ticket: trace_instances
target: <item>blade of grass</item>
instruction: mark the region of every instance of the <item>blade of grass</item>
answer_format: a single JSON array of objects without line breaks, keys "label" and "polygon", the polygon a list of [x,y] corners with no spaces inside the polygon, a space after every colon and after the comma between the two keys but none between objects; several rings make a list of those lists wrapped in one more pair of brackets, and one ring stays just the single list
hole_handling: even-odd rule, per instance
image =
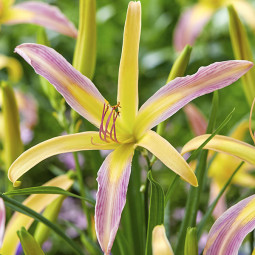
[{"label": "blade of grass", "polygon": [[42,186],[38,187],[35,187],[20,189],[15,190],[3,193],[3,194],[8,196],[11,195],[21,195],[40,194],[59,194],[67,196],[71,196],[76,198],[84,200],[92,205],[95,205],[95,201],[91,199],[77,195],[73,193],[67,191],[58,187],[48,186]]}]

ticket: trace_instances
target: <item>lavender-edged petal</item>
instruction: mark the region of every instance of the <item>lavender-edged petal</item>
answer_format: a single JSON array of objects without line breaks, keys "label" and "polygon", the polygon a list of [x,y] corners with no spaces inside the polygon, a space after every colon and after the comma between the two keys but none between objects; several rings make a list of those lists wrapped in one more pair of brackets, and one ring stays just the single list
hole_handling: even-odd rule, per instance
[{"label": "lavender-edged petal", "polygon": [[73,37],[77,37],[77,31],[73,24],[68,20],[65,16],[57,7],[49,5],[45,3],[32,1],[29,1],[15,5],[9,10],[8,15],[4,18],[3,23],[7,24],[11,24],[30,23],[39,25],[53,30],[65,35]]},{"label": "lavender-edged petal", "polygon": [[170,82],[159,90],[143,104],[138,113],[135,124],[136,135],[140,137],[148,130],[152,128],[171,116],[195,98],[225,87],[231,84],[237,80],[253,66],[253,63],[245,60],[235,60],[229,61],[217,62],[205,67],[201,67],[195,74],[184,77],[177,78]]},{"label": "lavender-edged petal", "polygon": [[107,255],[109,255],[118,229],[120,221],[122,211],[126,202],[126,194],[129,181],[130,174],[131,168],[131,162],[134,151],[134,145],[120,145],[116,150],[107,156],[100,169],[98,173],[98,190],[96,198],[95,219],[97,237],[100,245],[103,251]]},{"label": "lavender-edged petal", "polygon": [[75,69],[61,55],[51,48],[37,44],[23,44],[16,47],[15,52],[22,56],[34,69],[36,73],[47,79],[58,91],[65,99],[68,104],[76,111],[85,118],[98,127],[100,126],[103,107],[105,102],[104,98],[90,80]]},{"label": "lavender-edged petal", "polygon": [[224,213],[214,224],[211,229],[209,233],[207,242],[204,251],[203,255],[212,255],[216,254],[223,255],[237,255],[242,242],[247,234],[252,231],[255,227],[255,195],[252,195],[233,206]]}]

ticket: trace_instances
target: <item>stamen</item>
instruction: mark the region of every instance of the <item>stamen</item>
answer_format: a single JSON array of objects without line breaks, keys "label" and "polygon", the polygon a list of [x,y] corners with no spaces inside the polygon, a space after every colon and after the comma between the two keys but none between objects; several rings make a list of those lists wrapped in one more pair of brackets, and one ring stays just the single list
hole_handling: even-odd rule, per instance
[{"label": "stamen", "polygon": [[[111,140],[115,141],[115,142],[119,143],[116,136],[116,131],[115,124],[116,120],[119,115],[119,110],[118,112],[114,112],[113,121],[112,128],[111,126],[110,136]],[[112,133],[114,130],[114,140],[112,137]]]},{"label": "stamen", "polygon": [[101,140],[104,140],[102,136],[102,132],[104,134],[105,132],[103,126],[105,116],[109,108],[109,105],[107,100],[105,105],[104,103],[103,111],[102,115],[101,122],[99,130],[99,136]]},{"label": "stamen", "polygon": [[112,108],[112,110],[108,117],[108,118],[106,122],[104,136],[104,141],[108,142],[106,138],[107,134],[108,127],[111,119],[111,117],[113,113],[114,111],[115,113],[114,108]]},{"label": "stamen", "polygon": [[[100,139],[108,143],[109,143],[108,139],[110,139],[114,142],[115,142],[119,143],[117,139],[116,130],[116,126],[115,128],[117,118],[120,114],[118,108],[121,108],[120,103],[121,102],[116,103],[118,104],[111,107],[106,99],[103,108],[101,122],[99,130],[99,135]],[[107,118],[105,125],[104,126],[105,117],[110,107],[112,108],[110,113]],[[112,118],[112,122],[110,132],[108,130],[111,120]],[[93,141],[91,139],[91,141],[93,145]]]}]

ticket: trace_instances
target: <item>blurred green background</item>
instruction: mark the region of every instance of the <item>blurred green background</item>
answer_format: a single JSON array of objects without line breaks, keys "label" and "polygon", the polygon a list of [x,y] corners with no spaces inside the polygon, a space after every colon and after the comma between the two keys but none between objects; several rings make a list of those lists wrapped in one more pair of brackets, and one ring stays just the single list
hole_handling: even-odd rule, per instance
[{"label": "blurred green background", "polygon": [[[155,92],[164,85],[172,65],[177,56],[172,44],[173,38],[173,32],[181,12],[196,1],[180,0],[142,0],[142,28],[139,59],[139,99],[141,105]],[[112,105],[116,104],[118,69],[122,45],[122,37],[128,1],[121,0],[117,1],[97,1],[97,61],[94,82],[99,90]],[[24,78],[15,87],[33,96],[38,103],[38,123],[35,127],[33,140],[28,144],[26,148],[53,137],[62,134],[62,129],[52,115],[52,108],[40,85],[38,76],[26,62],[13,52],[15,47],[22,43],[36,42],[36,35],[39,27],[35,25],[22,24],[12,26],[2,25],[0,33],[0,54],[14,57],[20,61],[24,69]],[[186,74],[194,74],[200,66],[208,65],[214,62],[234,59],[228,29],[228,14],[226,8],[218,11],[213,17],[199,37],[193,48],[189,65]],[[236,123],[249,114],[249,107],[244,96],[240,81],[224,89],[219,92],[220,102],[217,123],[220,124],[231,111],[235,108],[233,116],[227,127],[223,129],[222,134],[227,134]],[[167,122],[167,126],[163,135],[175,148],[180,148],[193,136],[183,111],[179,111]],[[23,177],[23,187],[40,185],[54,176],[53,165],[64,171],[68,170],[65,164],[61,163],[56,156],[42,162]],[[81,153],[85,158],[83,169],[86,176],[85,183],[90,188],[96,190],[96,174],[103,160],[98,151]],[[52,47],[71,62],[74,50],[75,40],[47,29],[47,33]],[[79,0],[53,0],[44,2],[58,6],[77,28],[78,24]],[[159,163],[155,165],[156,178],[165,188],[169,182],[171,175],[167,169]],[[194,102],[208,118],[210,110],[212,94],[197,98]],[[183,207],[186,200],[186,186],[182,185],[172,201],[174,207]],[[80,131],[91,130],[94,128],[84,119]],[[247,28],[251,44],[255,46],[255,35]],[[0,79],[6,79],[5,70],[0,70]],[[230,196],[234,196],[240,193],[234,189]],[[202,198],[206,205],[208,195]],[[143,165],[143,158],[140,163]]]}]

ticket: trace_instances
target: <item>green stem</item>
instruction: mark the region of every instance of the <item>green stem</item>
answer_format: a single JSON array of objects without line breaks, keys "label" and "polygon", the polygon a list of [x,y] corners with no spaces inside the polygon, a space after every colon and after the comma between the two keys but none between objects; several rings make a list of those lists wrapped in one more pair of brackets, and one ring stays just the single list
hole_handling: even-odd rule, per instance
[{"label": "green stem", "polygon": [[[197,187],[190,187],[190,189],[186,205],[185,215],[181,225],[180,231],[178,237],[178,241],[176,246],[175,253],[177,255],[182,255],[184,252],[184,245],[186,233],[188,227],[194,227],[196,224],[196,220],[197,212],[200,200],[200,194],[202,190],[204,185],[203,184],[205,178],[204,178],[207,160],[208,151],[202,151],[200,154],[199,161],[198,165],[196,169],[196,175],[198,180],[199,186]],[[219,92],[215,91],[213,97],[212,108],[210,117],[207,129],[207,133],[212,133],[215,124],[218,105],[218,93]]]},{"label": "green stem", "polygon": [[166,193],[165,200],[165,207],[166,207],[171,196],[173,191],[174,191],[178,184],[180,179],[179,177],[180,177],[179,175],[175,174],[175,175],[172,182],[169,187]]},{"label": "green stem", "polygon": [[[148,224],[148,219],[149,203],[149,191],[148,187],[149,185],[149,181],[147,177],[146,180],[144,195],[144,210],[145,224],[146,234],[147,236]],[[149,169],[148,172],[150,171]]]},{"label": "green stem", "polygon": [[[85,191],[85,186],[83,180],[83,176],[80,165],[79,164],[78,156],[77,152],[74,152],[73,155],[75,162],[75,166],[77,174],[78,181],[80,188],[80,193],[82,197],[84,197],[86,196]],[[87,228],[89,237],[92,238],[92,227],[90,215],[89,210],[84,200],[81,200],[81,203],[82,207],[87,219],[87,224],[88,224]]]},{"label": "green stem", "polygon": [[250,234],[250,243],[249,241],[250,247],[250,254],[252,254],[254,249],[254,232],[253,230]]}]

